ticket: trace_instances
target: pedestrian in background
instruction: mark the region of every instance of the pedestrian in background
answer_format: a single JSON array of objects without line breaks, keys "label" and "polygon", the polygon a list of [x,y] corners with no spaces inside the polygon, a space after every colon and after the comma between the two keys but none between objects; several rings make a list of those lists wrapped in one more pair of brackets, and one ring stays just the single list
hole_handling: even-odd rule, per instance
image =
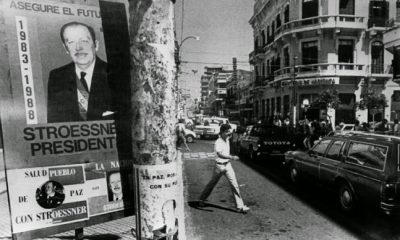
[{"label": "pedestrian in background", "polygon": [[396,119],[394,121],[393,131],[393,135],[398,136],[400,135],[400,130],[399,121],[400,120]]},{"label": "pedestrian in background", "polygon": [[222,175],[225,175],[231,187],[232,192],[234,196],[236,207],[238,212],[245,213],[251,209],[245,205],[241,196],[238,183],[232,166],[230,162],[232,160],[239,160],[239,157],[230,155],[230,151],[229,138],[232,134],[231,130],[231,126],[228,124],[222,124],[220,128],[220,135],[215,144],[214,149],[217,155],[214,169],[212,177],[201,194],[199,200],[199,206],[204,208],[205,204],[204,202],[208,198],[214,188]]},{"label": "pedestrian in background", "polygon": [[181,149],[181,145],[184,144],[186,148],[187,151],[190,151],[190,149],[187,144],[185,134],[185,125],[183,119],[179,119],[178,123],[176,127],[177,142],[176,143],[177,149],[179,150]]}]

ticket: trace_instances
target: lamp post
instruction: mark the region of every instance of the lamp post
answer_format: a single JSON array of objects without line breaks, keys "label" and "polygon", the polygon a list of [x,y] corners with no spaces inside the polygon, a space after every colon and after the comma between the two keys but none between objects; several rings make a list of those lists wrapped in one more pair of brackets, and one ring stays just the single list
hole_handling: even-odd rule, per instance
[{"label": "lamp post", "polygon": [[181,55],[181,48],[183,44],[186,40],[191,39],[200,40],[200,37],[196,36],[188,36],[182,40],[180,44],[178,44],[177,49],[176,49],[178,57],[177,58],[178,60],[176,64],[176,71],[177,69],[176,78],[176,86],[178,101],[178,113],[179,113],[181,108],[180,106],[181,98],[181,94],[179,91],[179,80],[178,75],[180,71]]},{"label": "lamp post", "polygon": [[293,109],[292,112],[293,122],[293,126],[296,126],[296,117],[297,113],[296,112],[297,108],[296,107],[297,103],[296,82],[296,64],[297,56],[294,56],[293,59],[293,68],[292,85],[292,105]]}]

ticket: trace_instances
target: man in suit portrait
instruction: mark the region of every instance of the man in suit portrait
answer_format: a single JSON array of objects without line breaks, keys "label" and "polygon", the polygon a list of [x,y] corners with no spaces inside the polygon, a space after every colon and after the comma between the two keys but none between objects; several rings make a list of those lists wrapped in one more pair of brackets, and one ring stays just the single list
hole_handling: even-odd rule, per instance
[{"label": "man in suit portrait", "polygon": [[111,98],[112,100],[111,92],[108,80],[107,67],[107,63],[100,59],[96,54],[99,42],[96,38],[94,29],[88,25],[80,22],[71,22],[61,26],[60,35],[65,51],[73,61],[68,64],[50,71],[48,85],[47,119],[49,123],[62,122],[86,121],[103,120],[112,119]]},{"label": "man in suit portrait", "polygon": [[57,189],[57,188],[56,184],[52,181],[47,181],[42,188],[37,190],[37,195],[36,197],[39,204],[41,206],[44,208],[49,209],[54,208],[60,206],[63,202],[65,198],[65,194],[62,191],[62,189]]},{"label": "man in suit portrait", "polygon": [[121,177],[120,172],[111,172],[108,177],[108,183],[109,191],[108,198],[109,196],[109,201],[115,201],[122,200],[123,198],[123,194],[121,181]]}]

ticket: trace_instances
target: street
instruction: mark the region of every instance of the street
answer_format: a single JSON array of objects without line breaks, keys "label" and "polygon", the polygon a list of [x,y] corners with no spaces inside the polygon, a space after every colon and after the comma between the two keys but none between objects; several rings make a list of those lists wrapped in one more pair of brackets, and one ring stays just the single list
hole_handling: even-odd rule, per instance
[{"label": "street", "polygon": [[[214,163],[213,145],[215,140],[197,140],[189,145],[191,152],[183,151],[183,170],[184,182],[186,235],[188,240],[217,239],[244,239],[248,240],[285,239],[307,240],[312,239],[324,240],[329,239],[366,239],[370,240],[391,239],[400,239],[400,230],[398,226],[398,218],[385,216],[376,209],[365,206],[361,211],[351,215],[341,212],[337,206],[336,197],[334,193],[317,185],[305,182],[299,186],[294,186],[289,182],[285,169],[278,158],[255,162],[251,162],[244,158],[232,163],[234,167],[244,201],[251,209],[249,213],[243,214],[236,212],[232,195],[227,180],[223,176],[206,203],[206,207],[199,207],[197,203],[198,197],[211,176]],[[129,232],[134,223],[134,217],[129,217],[118,220],[85,228],[85,235],[90,236],[90,239],[134,239]],[[6,191],[1,191],[0,196],[0,203],[3,214],[0,223],[0,239],[11,239]],[[73,231],[58,234],[48,239],[58,239],[73,238]],[[0,184],[4,186],[4,181]]]},{"label": "street", "polygon": [[400,239],[400,233],[396,218],[385,216],[376,209],[366,206],[361,211],[351,215],[341,212],[337,206],[335,194],[317,185],[306,182],[299,186],[292,186],[288,180],[285,169],[282,167],[280,159],[268,159],[268,162],[249,162],[246,158],[233,163],[245,203],[252,209],[245,215],[235,212],[234,202],[226,179],[222,177],[209,199],[209,204],[202,208],[196,205],[197,198],[210,177],[213,169],[213,159],[208,157],[213,148],[213,140],[198,140],[189,145],[192,151],[183,153],[186,191],[185,195],[190,209],[185,209],[189,214],[186,218],[187,224],[186,228],[188,239],[325,239]]}]

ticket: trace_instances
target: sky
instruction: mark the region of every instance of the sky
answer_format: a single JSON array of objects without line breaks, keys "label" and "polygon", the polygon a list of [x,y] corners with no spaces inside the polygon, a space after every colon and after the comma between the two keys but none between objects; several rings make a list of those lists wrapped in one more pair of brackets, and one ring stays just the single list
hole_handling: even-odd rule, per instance
[{"label": "sky", "polygon": [[[183,39],[189,36],[197,36],[201,38],[198,41],[194,39],[188,39],[181,45],[182,74],[179,76],[180,80],[179,84],[189,92],[192,98],[200,97],[200,80],[205,66],[214,67],[222,66],[226,69],[232,69],[232,58],[236,57],[238,61],[238,69],[250,70],[250,66],[248,62],[250,53],[253,47],[253,38],[252,29],[249,21],[253,13],[253,9],[254,1],[248,0],[177,0],[175,6],[175,24],[178,43]],[[183,35],[182,32],[182,15],[183,17]],[[184,7],[183,15],[182,12],[182,2]]]}]

